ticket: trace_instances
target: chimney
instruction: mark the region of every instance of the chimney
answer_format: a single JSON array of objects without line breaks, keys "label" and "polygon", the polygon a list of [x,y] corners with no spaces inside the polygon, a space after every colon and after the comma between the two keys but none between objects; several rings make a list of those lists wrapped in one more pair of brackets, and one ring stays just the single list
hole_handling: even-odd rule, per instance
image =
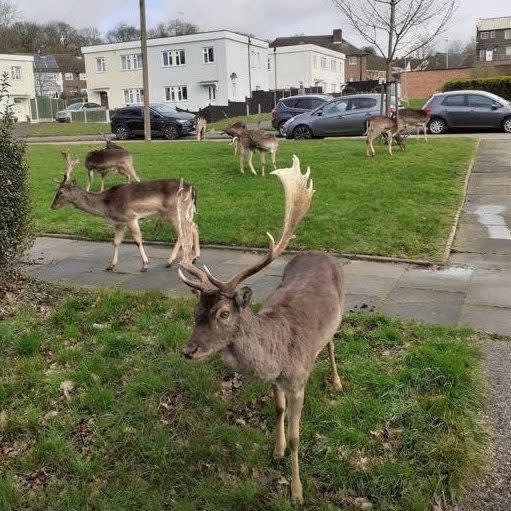
[{"label": "chimney", "polygon": [[332,42],[337,44],[342,43],[342,29],[334,29],[333,31],[332,38]]}]

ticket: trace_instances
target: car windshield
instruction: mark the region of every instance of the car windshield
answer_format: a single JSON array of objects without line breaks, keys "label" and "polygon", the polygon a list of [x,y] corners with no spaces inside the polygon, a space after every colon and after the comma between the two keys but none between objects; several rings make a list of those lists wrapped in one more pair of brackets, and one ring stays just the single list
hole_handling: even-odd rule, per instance
[{"label": "car windshield", "polygon": [[151,105],[151,109],[161,114],[176,114],[177,112],[175,109],[165,104],[153,104],[155,105]]},{"label": "car windshield", "polygon": [[84,103],[73,103],[66,108],[69,110],[77,110],[81,108],[83,104]]}]

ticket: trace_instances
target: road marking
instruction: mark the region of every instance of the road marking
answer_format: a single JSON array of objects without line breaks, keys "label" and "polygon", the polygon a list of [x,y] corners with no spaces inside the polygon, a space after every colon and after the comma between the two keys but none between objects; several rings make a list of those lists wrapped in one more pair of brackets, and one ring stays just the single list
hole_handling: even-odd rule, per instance
[{"label": "road marking", "polygon": [[511,232],[507,225],[506,221],[502,214],[506,211],[507,207],[500,205],[486,205],[478,207],[473,213],[478,216],[478,221],[488,229],[488,234],[491,239],[500,239],[511,240]]}]

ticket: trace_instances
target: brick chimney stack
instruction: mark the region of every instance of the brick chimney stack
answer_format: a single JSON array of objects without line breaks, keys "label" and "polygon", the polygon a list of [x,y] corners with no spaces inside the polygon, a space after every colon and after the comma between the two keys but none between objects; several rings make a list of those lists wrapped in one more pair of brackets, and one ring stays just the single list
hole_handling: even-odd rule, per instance
[{"label": "brick chimney stack", "polygon": [[335,43],[342,43],[342,29],[334,29],[333,31],[332,38],[332,42]]}]

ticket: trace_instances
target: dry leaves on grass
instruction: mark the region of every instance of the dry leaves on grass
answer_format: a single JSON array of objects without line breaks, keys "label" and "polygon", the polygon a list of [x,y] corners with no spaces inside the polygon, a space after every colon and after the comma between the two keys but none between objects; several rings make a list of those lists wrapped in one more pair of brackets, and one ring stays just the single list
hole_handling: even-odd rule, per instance
[{"label": "dry leaves on grass", "polygon": [[371,435],[381,440],[384,449],[392,451],[396,450],[399,445],[401,441],[401,437],[403,432],[403,428],[390,428],[385,427],[375,430],[370,431]]},{"label": "dry leaves on grass", "polygon": [[75,386],[74,382],[70,380],[65,380],[60,384],[59,389],[59,390],[61,394],[66,400],[70,400],[71,396],[71,394],[74,390]]}]

